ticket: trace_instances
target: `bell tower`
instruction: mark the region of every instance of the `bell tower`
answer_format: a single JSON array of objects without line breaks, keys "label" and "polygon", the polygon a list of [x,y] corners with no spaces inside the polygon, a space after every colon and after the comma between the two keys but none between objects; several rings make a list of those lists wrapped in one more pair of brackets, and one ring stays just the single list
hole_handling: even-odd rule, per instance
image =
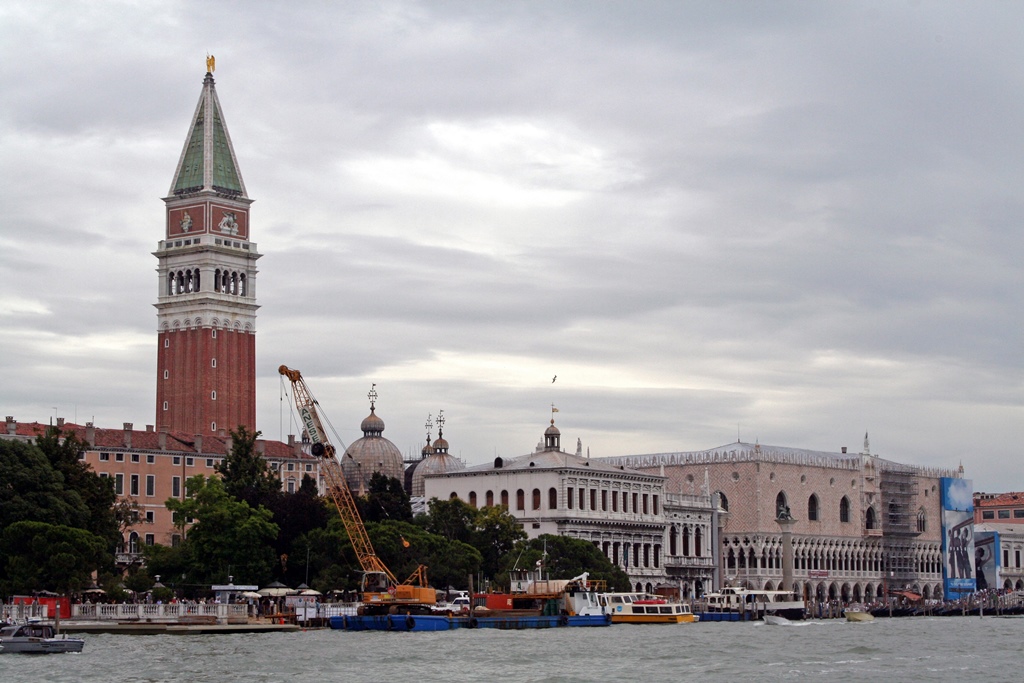
[{"label": "bell tower", "polygon": [[215,88],[213,58],[209,56],[202,90],[167,198],[165,235],[157,247],[159,283],[157,307],[158,350],[156,426],[192,435],[211,434],[243,425],[255,431],[255,362],[257,245],[250,240],[250,204]]}]

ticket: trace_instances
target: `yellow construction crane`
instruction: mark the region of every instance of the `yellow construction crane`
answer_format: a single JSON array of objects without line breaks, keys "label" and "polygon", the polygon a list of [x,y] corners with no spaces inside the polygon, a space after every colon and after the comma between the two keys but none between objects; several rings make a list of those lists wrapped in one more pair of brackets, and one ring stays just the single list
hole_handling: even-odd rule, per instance
[{"label": "yellow construction crane", "polygon": [[347,484],[335,447],[330,443],[317,411],[318,402],[312,396],[299,371],[281,365],[278,372],[290,380],[294,402],[304,429],[309,437],[312,455],[320,458],[327,491],[338,511],[363,572],[361,586],[362,600],[361,613],[403,613],[412,608],[429,609],[436,601],[436,591],[427,585],[426,566],[421,564],[405,582],[400,583],[375,553],[353,496]]}]

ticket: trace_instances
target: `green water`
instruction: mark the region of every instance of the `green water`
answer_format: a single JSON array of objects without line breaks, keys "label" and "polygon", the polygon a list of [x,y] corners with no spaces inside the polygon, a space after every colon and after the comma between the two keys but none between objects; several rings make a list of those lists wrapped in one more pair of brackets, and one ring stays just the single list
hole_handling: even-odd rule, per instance
[{"label": "green water", "polygon": [[841,621],[809,622],[792,626],[774,626],[757,623],[714,623],[687,625],[618,625],[609,627],[507,632],[487,630],[463,630],[439,633],[355,633],[321,630],[292,633],[215,636],[135,636],[87,635],[83,654],[36,657],[0,655],[0,682],[53,681],[224,683],[292,683],[342,681],[405,683],[491,681],[503,683],[713,681],[812,680],[832,681],[1018,681],[1024,668],[1024,618],[884,618],[861,625]]}]

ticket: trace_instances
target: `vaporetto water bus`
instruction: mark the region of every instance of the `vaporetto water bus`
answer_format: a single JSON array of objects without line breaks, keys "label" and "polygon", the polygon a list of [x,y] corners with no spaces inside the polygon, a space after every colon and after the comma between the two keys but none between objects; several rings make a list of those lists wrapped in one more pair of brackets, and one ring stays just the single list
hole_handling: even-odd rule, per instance
[{"label": "vaporetto water bus", "polygon": [[603,593],[598,596],[598,602],[611,617],[613,623],[693,623],[699,621],[699,617],[693,614],[688,604],[666,599],[661,596],[644,593]]},{"label": "vaporetto water bus", "polygon": [[805,618],[805,603],[797,598],[794,593],[787,591],[752,590],[740,587],[724,587],[718,592],[705,594],[701,599],[698,613],[702,621],[742,621],[762,619],[766,614],[781,616],[789,620],[800,620]]}]

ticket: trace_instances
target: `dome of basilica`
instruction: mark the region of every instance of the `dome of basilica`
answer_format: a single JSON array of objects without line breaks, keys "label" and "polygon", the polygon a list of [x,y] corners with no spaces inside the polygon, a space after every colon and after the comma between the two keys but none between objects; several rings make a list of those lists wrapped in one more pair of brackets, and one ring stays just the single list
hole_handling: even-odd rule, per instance
[{"label": "dome of basilica", "polygon": [[[423,496],[425,491],[424,480],[425,476],[436,474],[443,474],[465,469],[465,464],[458,458],[448,453],[449,444],[443,437],[443,433],[439,431],[438,438],[430,448],[432,452],[418,462],[411,481],[411,496]],[[424,448],[425,453],[428,448]]]},{"label": "dome of basilica", "polygon": [[384,421],[375,414],[375,407],[371,401],[371,413],[362,421],[361,426],[364,436],[351,444],[346,450],[342,459],[342,466],[350,490],[356,495],[368,489],[370,480],[375,472],[379,472],[385,476],[404,481],[404,463],[400,450],[389,440],[383,437]]}]

